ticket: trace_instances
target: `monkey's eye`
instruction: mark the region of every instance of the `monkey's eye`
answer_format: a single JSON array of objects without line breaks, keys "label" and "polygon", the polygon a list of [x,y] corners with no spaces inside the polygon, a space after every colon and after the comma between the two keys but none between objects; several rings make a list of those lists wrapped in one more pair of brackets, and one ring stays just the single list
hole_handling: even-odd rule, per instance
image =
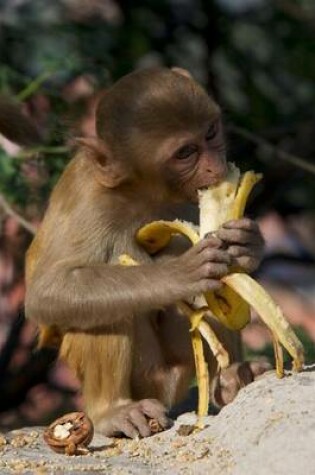
[{"label": "monkey's eye", "polygon": [[179,160],[183,160],[188,158],[192,155],[197,152],[198,148],[196,145],[186,145],[177,150],[177,151],[175,155],[175,158]]},{"label": "monkey's eye", "polygon": [[214,139],[217,134],[218,130],[218,121],[217,121],[213,123],[209,128],[206,135],[206,140],[209,141]]}]

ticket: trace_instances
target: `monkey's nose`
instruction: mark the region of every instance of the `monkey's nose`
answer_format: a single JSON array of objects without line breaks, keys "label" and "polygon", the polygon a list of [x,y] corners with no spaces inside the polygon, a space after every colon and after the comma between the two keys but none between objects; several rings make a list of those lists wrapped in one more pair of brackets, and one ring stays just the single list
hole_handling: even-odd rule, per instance
[{"label": "monkey's nose", "polygon": [[215,170],[215,174],[218,179],[219,182],[223,181],[226,177],[228,174],[228,166],[227,162],[224,157],[224,159],[220,161],[220,162]]},{"label": "monkey's nose", "polygon": [[226,160],[225,155],[221,155],[216,153],[208,154],[208,166],[206,170],[207,174],[211,180],[211,185],[216,185],[223,181],[226,177],[228,173],[228,165]]},{"label": "monkey's nose", "polygon": [[227,170],[209,170],[207,171],[209,178],[209,182],[208,186],[214,186],[218,185],[223,181],[224,181],[227,175]]}]

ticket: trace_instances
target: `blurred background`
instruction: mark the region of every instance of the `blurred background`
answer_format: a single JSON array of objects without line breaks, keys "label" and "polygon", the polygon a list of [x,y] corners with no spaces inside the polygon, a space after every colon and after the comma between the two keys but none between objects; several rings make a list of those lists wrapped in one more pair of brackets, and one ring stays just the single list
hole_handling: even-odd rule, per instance
[{"label": "blurred background", "polygon": [[[37,128],[39,138],[24,144],[10,140],[10,134],[0,135],[0,429],[48,423],[58,416],[81,405],[77,382],[61,363],[56,363],[53,350],[36,350],[36,329],[23,319],[24,279],[24,255],[44,212],[50,191],[71,155],[73,137],[94,135],[94,108],[99,94],[118,78],[136,68],[161,65],[186,67],[218,100],[224,112],[230,161],[234,161],[244,170],[251,167],[264,173],[264,181],[256,189],[248,213],[258,219],[267,243],[265,257],[256,275],[280,304],[304,343],[308,362],[314,362],[315,356],[315,110],[315,4],[313,0],[61,0],[0,0],[0,94],[10,95]],[[273,358],[268,332],[254,314],[252,322],[243,332],[247,357]]]}]

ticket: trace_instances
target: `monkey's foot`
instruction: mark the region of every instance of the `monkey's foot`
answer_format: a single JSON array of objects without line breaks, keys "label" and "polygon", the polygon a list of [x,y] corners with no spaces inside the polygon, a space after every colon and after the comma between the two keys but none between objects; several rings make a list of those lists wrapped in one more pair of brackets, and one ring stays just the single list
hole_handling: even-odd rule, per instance
[{"label": "monkey's foot", "polygon": [[173,423],[166,415],[167,410],[157,399],[144,399],[139,401],[131,402],[113,409],[109,409],[104,418],[94,424],[96,430],[109,437],[119,437],[123,436],[131,438],[147,437],[154,434],[158,431],[165,430],[171,427]]},{"label": "monkey's foot", "polygon": [[220,408],[233,401],[241,388],[244,387],[254,381],[256,377],[271,369],[271,365],[267,362],[261,361],[252,361],[254,362],[233,363],[229,368],[221,370],[215,377],[212,383],[212,401],[216,406]]}]

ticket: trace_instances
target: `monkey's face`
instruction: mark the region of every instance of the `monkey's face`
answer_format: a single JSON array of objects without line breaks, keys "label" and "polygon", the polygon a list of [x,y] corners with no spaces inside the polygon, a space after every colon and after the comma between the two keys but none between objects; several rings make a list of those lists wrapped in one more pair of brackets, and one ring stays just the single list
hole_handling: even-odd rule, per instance
[{"label": "monkey's face", "polygon": [[142,202],[149,200],[154,203],[198,201],[198,189],[216,184],[225,178],[227,171],[225,156],[225,144],[222,132],[220,108],[201,86],[195,81],[187,71],[158,68],[137,71],[119,80],[102,98],[96,111],[97,135],[107,146],[109,152],[103,160],[104,177],[103,182],[111,188],[119,186],[122,191],[129,189]]},{"label": "monkey's face", "polygon": [[165,141],[162,147],[162,152],[164,159],[163,173],[165,177],[165,182],[171,199],[178,201],[183,201],[198,202],[198,190],[218,183],[224,179],[227,173],[226,154],[225,143],[223,135],[221,119],[218,117],[211,122],[204,125],[201,129],[196,132],[182,133]]}]

